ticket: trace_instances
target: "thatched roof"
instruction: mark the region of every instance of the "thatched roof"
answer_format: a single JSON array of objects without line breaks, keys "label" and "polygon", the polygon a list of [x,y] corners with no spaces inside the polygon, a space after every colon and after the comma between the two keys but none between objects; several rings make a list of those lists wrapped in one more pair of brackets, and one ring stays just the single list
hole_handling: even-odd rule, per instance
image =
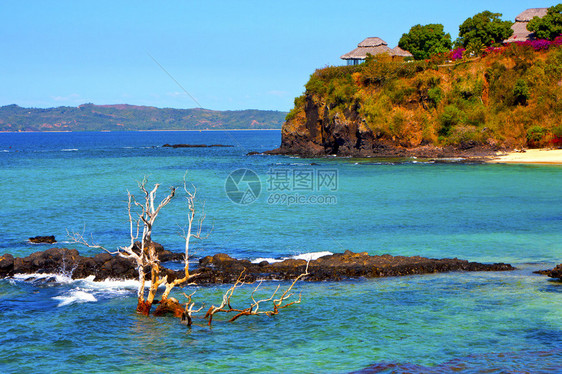
[{"label": "thatched roof", "polygon": [[357,45],[359,46],[357,47],[375,47],[383,45],[387,47],[387,43],[385,41],[378,37],[370,37],[365,39]]},{"label": "thatched roof", "polygon": [[397,46],[390,51],[392,51],[391,55],[393,56],[408,57],[413,57],[413,55],[409,52],[405,50],[404,50],[398,46]]},{"label": "thatched roof", "polygon": [[514,32],[510,38],[504,40],[504,43],[519,42],[523,42],[534,38],[534,33],[528,30],[527,27],[528,23],[535,17],[544,17],[547,13],[547,8],[532,8],[526,10],[520,14],[515,18],[515,23],[511,26]]},{"label": "thatched roof", "polygon": [[380,38],[376,37],[370,37],[365,39],[359,43],[357,48],[341,56],[340,58],[346,60],[362,60],[366,59],[368,54],[375,56],[380,54],[387,53],[391,56],[411,57],[412,55],[408,52],[396,47],[393,49],[389,48],[386,42]]},{"label": "thatched roof", "polygon": [[532,20],[535,16],[537,16],[541,18],[545,16],[547,13],[547,8],[532,8],[526,10],[517,16],[515,19],[516,22],[528,22]]},{"label": "thatched roof", "polygon": [[393,50],[385,45],[375,47],[359,47],[341,56],[340,58],[345,60],[354,59],[366,59],[368,54],[375,56],[376,55],[384,53],[389,53]]}]

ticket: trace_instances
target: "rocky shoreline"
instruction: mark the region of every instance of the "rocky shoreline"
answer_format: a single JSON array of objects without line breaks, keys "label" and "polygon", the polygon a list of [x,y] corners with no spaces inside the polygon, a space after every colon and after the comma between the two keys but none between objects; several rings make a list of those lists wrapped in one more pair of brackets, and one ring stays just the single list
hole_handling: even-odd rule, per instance
[{"label": "rocky shoreline", "polygon": [[352,157],[411,157],[437,159],[448,158],[462,158],[471,161],[483,161],[493,156],[499,151],[507,151],[511,149],[491,139],[487,142],[477,142],[473,140],[463,140],[454,145],[438,146],[433,143],[423,139],[419,134],[412,134],[412,138],[408,141],[396,139],[380,131],[374,130],[368,126],[365,120],[360,114],[359,104],[341,112],[332,113],[330,104],[311,94],[307,94],[304,99],[304,108],[301,114],[287,120],[282,127],[282,140],[281,147],[264,153],[275,155],[290,155],[311,158],[331,156]]},{"label": "rocky shoreline", "polygon": [[[513,266],[501,263],[493,264],[485,264],[456,259],[433,259],[416,256],[411,257],[384,255],[379,256],[347,251],[342,253],[325,256],[311,261],[308,266],[309,275],[304,278],[308,281],[337,281],[356,278],[370,278],[463,271],[504,271],[515,270]],[[103,253],[90,257],[81,256],[76,249],[58,248],[51,248],[44,251],[36,252],[26,257],[17,258],[7,253],[0,258],[0,278],[10,277],[15,274],[64,273],[75,279],[82,279],[93,275],[95,282],[109,279],[137,279],[138,274],[132,261],[119,256]],[[228,255],[221,253],[201,258],[198,267],[192,270],[191,274],[198,274],[190,281],[203,285],[234,283],[243,271],[246,282],[252,282],[258,280],[292,280],[305,272],[308,263],[304,260],[289,259],[279,262],[270,263],[266,261],[255,263],[245,260],[234,259]],[[181,261],[182,255],[166,251],[159,245],[161,261]],[[183,271],[174,271],[163,266],[162,273],[168,275],[169,280],[183,277]]]},{"label": "rocky shoreline", "polygon": [[[288,146],[282,146],[276,149],[260,153],[251,151],[248,155],[258,154],[296,156],[305,158],[342,157],[367,158],[418,158],[444,162],[448,160],[460,159],[464,162],[482,163],[487,162],[496,156],[499,151],[497,148],[484,146],[476,146],[467,148],[455,147],[452,146],[440,147],[432,145],[427,145],[411,148],[405,148],[393,145],[385,142],[381,142],[369,149],[348,149],[344,152],[329,153],[328,149],[319,149],[316,147],[310,147],[310,144],[300,144]],[[507,152],[508,150],[502,148],[501,152]]]}]

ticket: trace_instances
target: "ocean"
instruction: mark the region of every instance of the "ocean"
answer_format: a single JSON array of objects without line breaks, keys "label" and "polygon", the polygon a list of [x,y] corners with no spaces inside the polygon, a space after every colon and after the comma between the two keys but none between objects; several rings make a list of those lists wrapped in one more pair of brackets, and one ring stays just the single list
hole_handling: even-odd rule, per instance
[{"label": "ocean", "polygon": [[[560,373],[562,365],[562,284],[532,272],[560,264],[562,245],[562,166],[435,163],[424,160],[327,158],[305,159],[283,156],[245,155],[278,147],[282,134],[277,131],[228,131],[57,133],[0,133],[1,209],[0,252],[21,256],[56,246],[79,249],[81,255],[95,255],[99,250],[70,243],[66,232],[80,232],[96,243],[112,249],[128,243],[127,190],[140,197],[137,182],[144,177],[160,186],[158,197],[164,197],[170,186],[182,186],[184,175],[197,189],[198,206],[206,210],[205,230],[212,231],[206,240],[192,242],[193,261],[219,252],[254,261],[350,251],[438,258],[457,258],[481,262],[509,262],[517,271],[434,274],[392,278],[347,280],[340,282],[299,282],[295,287],[303,301],[272,316],[251,316],[230,323],[218,320],[210,328],[200,319],[189,329],[174,318],[159,318],[136,315],[136,281],[71,280],[72,269],[63,269],[57,274],[20,275],[0,281],[0,373],[141,372],[145,373],[216,372],[330,373],[419,372],[425,373],[472,372]],[[180,195],[161,211],[152,238],[170,251],[183,252],[181,229],[187,222],[185,204]],[[191,287],[197,307],[218,305],[227,286]],[[164,148],[165,143],[226,144],[234,147]],[[30,244],[26,239],[38,235],[56,235],[58,244]],[[253,290],[251,285],[241,289],[234,303],[245,308]],[[263,295],[271,293],[280,282],[265,282],[260,289]],[[171,295],[184,301],[181,289]]]}]

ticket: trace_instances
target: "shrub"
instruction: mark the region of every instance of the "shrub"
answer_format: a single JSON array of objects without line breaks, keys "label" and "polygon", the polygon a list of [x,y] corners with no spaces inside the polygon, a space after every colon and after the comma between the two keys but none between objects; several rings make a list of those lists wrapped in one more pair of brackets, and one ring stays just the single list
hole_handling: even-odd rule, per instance
[{"label": "shrub", "polygon": [[449,134],[451,128],[459,124],[464,122],[465,118],[465,115],[460,109],[453,105],[449,105],[444,108],[444,112],[440,114],[439,120],[441,127],[438,134],[445,136]]},{"label": "shrub", "polygon": [[305,99],[305,95],[302,95],[294,99],[294,106],[286,116],[285,119],[287,121],[294,119],[299,112],[304,109]]},{"label": "shrub", "polygon": [[449,55],[449,59],[454,60],[452,61],[458,60],[463,58],[463,55],[466,50],[465,48],[460,47],[450,51]]},{"label": "shrub", "polygon": [[526,81],[522,79],[518,79],[513,89],[514,104],[517,105],[526,105],[530,97],[530,94],[528,86]]},{"label": "shrub", "polygon": [[428,90],[428,98],[433,107],[437,106],[441,100],[443,95],[442,90],[438,87],[433,87]]},{"label": "shrub", "polygon": [[539,147],[543,145],[544,145],[546,139],[545,139],[548,132],[548,130],[541,126],[537,125],[532,127],[527,130],[527,142],[529,146],[534,147]]}]

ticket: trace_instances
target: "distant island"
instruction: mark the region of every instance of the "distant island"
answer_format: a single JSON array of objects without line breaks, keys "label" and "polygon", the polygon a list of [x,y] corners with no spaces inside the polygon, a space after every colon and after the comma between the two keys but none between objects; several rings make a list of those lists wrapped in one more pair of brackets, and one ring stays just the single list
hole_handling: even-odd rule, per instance
[{"label": "distant island", "polygon": [[159,130],[260,129],[280,129],[287,113],[279,111],[249,110],[229,111],[217,111],[197,108],[191,109],[158,108],[147,106],[137,106],[124,104],[110,105],[96,105],[89,103],[74,107],[64,106],[44,109],[38,108],[24,108],[14,104],[0,107],[0,131],[8,132],[29,131],[112,131]]}]

